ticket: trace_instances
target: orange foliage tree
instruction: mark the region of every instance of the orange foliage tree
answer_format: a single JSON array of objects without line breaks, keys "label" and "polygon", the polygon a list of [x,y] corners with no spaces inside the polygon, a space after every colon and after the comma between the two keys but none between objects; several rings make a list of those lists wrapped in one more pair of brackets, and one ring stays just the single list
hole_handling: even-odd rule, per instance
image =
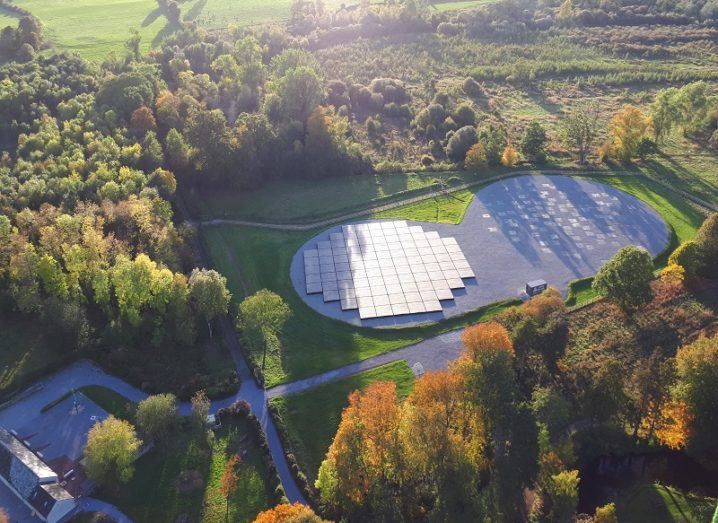
[{"label": "orange foliage tree", "polygon": [[325,521],[320,518],[308,507],[299,503],[293,504],[280,504],[271,509],[261,512],[256,518],[253,523],[321,523]]},{"label": "orange foliage tree", "polygon": [[143,105],[133,111],[130,121],[130,127],[140,134],[144,134],[148,131],[152,130],[153,131],[157,129],[156,121],[153,112],[149,107]]},{"label": "orange foliage tree", "polygon": [[226,502],[226,521],[229,521],[229,499],[233,496],[237,489],[237,483],[239,478],[238,469],[241,459],[239,455],[235,454],[227,461],[221,479],[220,490]]}]

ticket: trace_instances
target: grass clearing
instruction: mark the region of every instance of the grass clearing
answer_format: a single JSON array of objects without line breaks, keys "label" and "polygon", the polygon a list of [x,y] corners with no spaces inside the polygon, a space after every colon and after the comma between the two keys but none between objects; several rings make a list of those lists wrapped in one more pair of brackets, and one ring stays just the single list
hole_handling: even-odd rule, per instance
[{"label": "grass clearing", "polygon": [[703,498],[684,493],[671,487],[656,483],[640,485],[631,490],[617,502],[618,520],[634,523],[699,523],[709,521],[715,507],[715,499]]},{"label": "grass clearing", "polygon": [[394,381],[397,385],[397,393],[402,399],[408,395],[414,385],[414,375],[406,362],[401,360],[334,382],[326,384],[298,394],[271,400],[271,405],[276,407],[287,435],[289,447],[312,482],[338,428],[343,410],[348,404],[348,395],[355,390],[363,390],[372,383],[379,381]]},{"label": "grass clearing", "polygon": [[[267,356],[265,379],[267,387],[304,378],[415,343],[427,338],[489,318],[514,301],[497,303],[459,317],[455,317],[437,324],[395,329],[374,329],[360,328],[323,316],[307,306],[295,291],[289,275],[291,260],[297,249],[316,232],[300,232],[277,231],[238,226],[203,227],[202,237],[216,268],[227,277],[229,288],[238,304],[247,295],[264,288],[274,291],[283,297],[293,311],[293,316],[285,325],[282,352],[270,351]],[[249,353],[253,361],[260,365],[262,354]]]},{"label": "grass clearing", "polygon": [[257,190],[249,192],[237,192],[225,189],[219,191],[190,193],[186,200],[194,217],[205,220],[215,218],[237,219],[279,223],[286,222],[309,222],[324,218],[328,218],[405,198],[436,187],[437,176],[448,179],[448,183],[457,184],[475,180],[474,174],[465,172],[452,172],[439,175],[435,173],[411,173],[381,174],[347,177],[335,177],[318,180],[285,180],[273,181]]},{"label": "grass clearing", "polygon": [[[224,522],[226,506],[220,490],[221,477],[227,461],[233,454],[246,452],[240,466],[238,487],[235,496],[230,501],[230,522],[248,522],[253,520],[259,512],[268,508],[272,503],[272,496],[267,487],[268,473],[254,434],[247,419],[226,422],[216,433],[211,452],[207,449],[205,441],[191,432],[178,431],[165,444],[156,446],[152,451],[138,460],[134,477],[130,482],[111,492],[104,492],[104,497],[116,505],[134,521],[173,522],[185,513],[191,520],[212,523]],[[177,480],[181,472],[197,471],[203,479],[202,486],[189,492],[180,492],[177,488]]]}]

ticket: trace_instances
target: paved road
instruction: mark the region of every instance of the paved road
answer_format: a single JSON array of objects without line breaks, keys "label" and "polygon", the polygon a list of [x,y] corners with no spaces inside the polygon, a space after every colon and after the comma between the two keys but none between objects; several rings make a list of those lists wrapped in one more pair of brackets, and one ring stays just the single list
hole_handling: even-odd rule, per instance
[{"label": "paved road", "polygon": [[447,369],[449,363],[457,358],[461,353],[463,348],[461,343],[460,336],[463,329],[457,329],[403,348],[383,354],[311,377],[291,383],[276,386],[267,390],[266,395],[269,399],[294,394],[331,382],[335,381],[390,363],[404,359],[417,374],[430,371]]}]

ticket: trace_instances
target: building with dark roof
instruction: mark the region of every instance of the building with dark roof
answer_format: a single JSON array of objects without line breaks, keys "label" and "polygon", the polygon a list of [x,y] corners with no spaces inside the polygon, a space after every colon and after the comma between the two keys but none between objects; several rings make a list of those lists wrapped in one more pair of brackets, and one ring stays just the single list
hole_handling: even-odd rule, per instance
[{"label": "building with dark roof", "polygon": [[57,474],[21,441],[13,434],[0,427],[0,480],[43,521],[54,523],[64,521],[74,510],[76,505],[72,495],[59,484]]}]

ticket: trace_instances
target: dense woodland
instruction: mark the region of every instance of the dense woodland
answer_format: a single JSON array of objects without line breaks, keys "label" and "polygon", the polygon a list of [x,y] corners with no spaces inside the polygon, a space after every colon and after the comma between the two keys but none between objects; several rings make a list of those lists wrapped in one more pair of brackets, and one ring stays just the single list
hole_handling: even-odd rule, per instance
[{"label": "dense woodland", "polygon": [[[225,277],[203,265],[196,226],[178,211],[197,194],[226,191],[241,194],[279,180],[364,176],[379,172],[467,170],[484,177],[500,168],[579,165],[625,168],[652,155],[673,132],[706,150],[718,148],[718,52],[718,0],[643,1],[504,1],[460,12],[442,12],[419,0],[390,1],[328,10],[319,2],[294,0],[287,24],[212,31],[179,20],[175,1],[160,4],[178,29],[148,54],[141,55],[139,35],[130,35],[124,56],[112,55],[99,64],[53,50],[43,36],[42,24],[30,14],[0,33],[0,289],[2,311],[31,317],[67,355],[93,354],[138,382],[148,375],[138,370],[196,352],[215,335],[212,321],[228,312],[230,299]],[[463,332],[466,354],[447,371],[422,377],[404,402],[389,383],[379,383],[353,394],[315,485],[306,488],[322,517],[355,521],[575,521],[580,469],[598,455],[669,448],[682,450],[708,470],[717,471],[718,338],[687,333],[685,339],[617,354],[616,358],[571,357],[578,343],[606,344],[595,331],[589,341],[578,336],[561,297],[552,291]],[[599,274],[593,283],[606,317],[633,320],[672,310],[688,316],[696,298],[717,292],[718,220],[713,213],[694,240],[680,245],[656,280],[648,254],[624,249]],[[497,103],[505,89],[537,86],[577,96],[572,106],[549,119],[513,117]],[[599,85],[611,92],[642,86],[628,97],[636,103],[599,104],[586,95]],[[201,374],[180,392],[187,397],[212,381]],[[609,505],[596,511],[593,521],[616,521]],[[236,388],[236,376],[228,376],[218,390]],[[263,329],[260,344],[280,335]],[[434,74],[451,72],[451,82]]]}]

